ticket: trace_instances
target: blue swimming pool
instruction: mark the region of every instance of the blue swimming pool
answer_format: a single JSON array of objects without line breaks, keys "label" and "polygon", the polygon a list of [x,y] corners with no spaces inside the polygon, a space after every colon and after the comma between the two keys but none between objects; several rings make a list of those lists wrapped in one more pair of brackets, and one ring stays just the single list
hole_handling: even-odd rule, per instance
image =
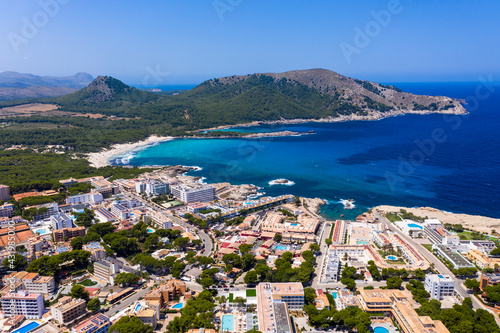
[{"label": "blue swimming pool", "polygon": [[47,232],[45,230],[41,229],[39,230],[37,230],[36,233],[40,234],[44,234]]},{"label": "blue swimming pool", "polygon": [[174,309],[181,309],[183,307],[183,303],[178,303],[173,306],[171,307]]},{"label": "blue swimming pool", "polygon": [[333,295],[334,299],[337,299],[337,292],[332,292],[332,297]]},{"label": "blue swimming pool", "polygon": [[222,318],[222,331],[234,331],[234,315],[223,315]]},{"label": "blue swimming pool", "polygon": [[356,245],[367,245],[370,243],[368,241],[364,241],[363,240],[355,242],[358,244]]},{"label": "blue swimming pool", "polygon": [[35,322],[32,322],[14,331],[13,333],[25,333],[30,331],[34,329],[39,326],[39,324]]},{"label": "blue swimming pool", "polygon": [[297,226],[300,224],[296,223],[292,223],[291,226]]},{"label": "blue swimming pool", "polygon": [[137,313],[140,309],[141,308],[141,304],[137,304],[134,311],[135,312]]},{"label": "blue swimming pool", "polygon": [[384,327],[378,326],[379,327],[374,327],[373,329],[374,333],[389,333],[389,330]]},{"label": "blue swimming pool", "polygon": [[278,250],[288,250],[288,246],[284,245],[277,245],[275,249]]},{"label": "blue swimming pool", "polygon": [[152,229],[150,228],[149,228],[147,228],[147,232],[150,233],[156,232]]},{"label": "blue swimming pool", "polygon": [[395,256],[388,256],[386,257],[390,260],[395,260],[398,258]]},{"label": "blue swimming pool", "polygon": [[413,223],[409,223],[408,226],[409,227],[413,228],[417,228],[421,230],[423,229],[423,227],[419,225]]}]

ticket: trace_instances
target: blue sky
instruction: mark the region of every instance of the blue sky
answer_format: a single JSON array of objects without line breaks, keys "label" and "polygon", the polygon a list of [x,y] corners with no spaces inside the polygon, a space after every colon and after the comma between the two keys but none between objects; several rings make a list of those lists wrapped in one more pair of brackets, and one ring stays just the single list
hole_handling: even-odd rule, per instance
[{"label": "blue sky", "polygon": [[500,2],[466,0],[444,1],[419,0],[353,1],[323,0],[152,0],[148,1],[112,0],[60,0],[18,1],[0,0],[0,71],[8,70],[45,75],[70,75],[81,71],[95,75],[111,75],[131,84],[152,86],[179,83],[198,83],[206,79],[228,75],[261,72],[279,72],[297,69],[324,68],[358,78],[384,82],[413,81],[474,81],[481,75],[492,75],[497,81],[500,74],[500,50],[498,17],[500,13]]}]

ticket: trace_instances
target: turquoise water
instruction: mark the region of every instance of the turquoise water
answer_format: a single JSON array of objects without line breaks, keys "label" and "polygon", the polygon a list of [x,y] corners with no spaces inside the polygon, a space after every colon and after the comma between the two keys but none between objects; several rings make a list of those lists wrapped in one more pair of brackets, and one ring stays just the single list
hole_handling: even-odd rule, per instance
[{"label": "turquoise water", "polygon": [[288,246],[284,245],[278,245],[274,248],[277,250],[288,250]]},{"label": "turquoise water", "polygon": [[442,279],[443,277],[443,275],[438,275],[438,277]]},{"label": "turquoise water", "polygon": [[137,304],[135,308],[135,309],[136,314],[140,309],[141,308],[141,304]]},{"label": "turquoise water", "polygon": [[40,234],[44,234],[47,232],[45,230],[41,229],[36,231],[38,232],[36,233]]},{"label": "turquoise water", "polygon": [[388,256],[386,257],[390,260],[395,260],[398,258],[395,256]]},{"label": "turquoise water", "polygon": [[300,224],[294,223],[292,223],[291,226],[298,226]]},{"label": "turquoise water", "polygon": [[13,333],[25,333],[30,331],[34,329],[39,326],[39,324],[35,322],[32,322],[14,331]]},{"label": "turquoise water", "polygon": [[173,306],[171,307],[174,309],[181,309],[183,307],[183,303],[178,303]]},{"label": "turquoise water", "polygon": [[147,228],[147,232],[150,233],[156,232],[152,229],[150,228],[149,228]]},{"label": "turquoise water", "polygon": [[383,327],[379,326],[378,327],[374,327],[373,331],[375,332],[373,333],[389,333],[389,330]]},{"label": "turquoise water", "polygon": [[408,226],[412,228],[418,228],[422,230],[424,228],[421,226],[413,223],[409,223]]},{"label": "turquoise water", "polygon": [[356,245],[367,245],[370,243],[367,241],[361,241],[363,240],[355,242],[358,244]]},{"label": "turquoise water", "polygon": [[[329,204],[322,207],[321,213],[328,218],[339,218],[342,213],[346,219],[352,219],[369,208],[381,204],[408,206],[430,206],[452,212],[498,217],[498,210],[500,194],[500,136],[497,131],[500,126],[500,114],[497,110],[500,103],[500,85],[489,98],[480,101],[479,106],[467,106],[470,114],[461,116],[443,115],[408,115],[380,120],[337,123],[309,123],[289,125],[265,125],[257,127],[244,127],[241,131],[276,131],[287,130],[302,132],[313,130],[316,134],[293,137],[281,137],[254,139],[179,139],[158,144],[137,152],[129,162],[133,165],[196,165],[202,167],[201,171],[189,173],[194,176],[206,177],[206,181],[214,183],[254,184],[261,187],[267,195],[293,194],[307,197],[318,197],[328,200]],[[475,94],[477,83],[400,83],[396,85],[405,91],[431,95],[442,95],[464,99]],[[270,186],[268,182],[278,178],[293,179],[295,186]],[[346,210],[340,200],[355,199],[355,209]],[[441,134],[439,144],[435,139],[437,132]],[[117,159],[112,163],[119,163],[122,159]]]},{"label": "turquoise water", "polygon": [[234,331],[234,316],[232,315],[223,315],[222,318],[222,326],[221,324],[222,331]]},{"label": "turquoise water", "polygon": [[338,296],[337,292],[332,292],[332,297],[333,295],[334,299],[337,299],[337,294]]}]

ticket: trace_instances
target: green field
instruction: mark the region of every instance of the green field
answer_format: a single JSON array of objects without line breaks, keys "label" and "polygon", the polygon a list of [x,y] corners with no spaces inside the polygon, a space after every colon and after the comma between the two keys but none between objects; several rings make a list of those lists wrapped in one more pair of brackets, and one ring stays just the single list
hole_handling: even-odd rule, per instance
[{"label": "green field", "polygon": [[89,287],[89,286],[93,286],[98,284],[98,283],[89,279],[87,279],[83,281],[78,283],[78,284]]},{"label": "green field", "polygon": [[247,289],[246,292],[246,297],[256,297],[256,289]]}]

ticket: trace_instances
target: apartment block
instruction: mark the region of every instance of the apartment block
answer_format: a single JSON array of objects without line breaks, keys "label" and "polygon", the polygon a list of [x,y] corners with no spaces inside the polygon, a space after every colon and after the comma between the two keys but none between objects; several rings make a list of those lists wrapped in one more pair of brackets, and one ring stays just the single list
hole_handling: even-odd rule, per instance
[{"label": "apartment block", "polygon": [[89,193],[79,194],[66,198],[66,204],[71,204],[75,205],[80,204],[95,204],[99,203],[103,201],[103,195],[97,191],[93,190]]},{"label": "apartment block", "polygon": [[432,299],[441,300],[445,297],[453,296],[454,292],[454,282],[452,278],[448,275],[434,274],[426,274],[424,286],[426,291],[430,293]]},{"label": "apartment block", "polygon": [[149,301],[158,301],[161,309],[165,307],[170,302],[174,301],[175,296],[184,296],[188,298],[192,295],[186,293],[186,285],[184,281],[173,279],[175,280],[169,280],[164,283],[153,289],[144,296],[144,300]]},{"label": "apartment block", "polygon": [[332,243],[335,244],[344,244],[345,237],[346,233],[346,222],[342,220],[337,220],[335,224],[334,229],[332,236]]},{"label": "apartment block", "polygon": [[27,291],[23,290],[16,293],[9,293],[1,297],[1,302],[4,315],[22,315],[29,319],[39,319],[43,316],[44,308],[43,298],[42,294],[31,294]]},{"label": "apartment block", "polygon": [[60,299],[55,305],[51,306],[52,317],[61,325],[70,325],[83,316],[87,314],[86,308],[86,304],[85,300],[81,299],[73,299],[69,296],[65,296]]},{"label": "apartment block", "polygon": [[439,220],[435,219],[426,219],[423,224],[423,229],[424,233],[429,240],[434,244],[451,245],[459,245],[460,243],[459,237],[453,235],[447,230],[443,226]]},{"label": "apartment block", "polygon": [[74,333],[108,333],[111,323],[108,317],[103,314],[98,314],[91,317],[87,320],[73,328],[71,332]]},{"label": "apartment block", "polygon": [[480,289],[484,291],[484,287],[488,286],[492,286],[500,283],[500,273],[483,273],[481,274],[480,283]]},{"label": "apartment block", "polygon": [[111,259],[104,259],[94,263],[94,276],[99,279],[109,283],[110,284],[114,284],[114,278],[119,272],[121,266],[119,261]]},{"label": "apartment block", "polygon": [[185,203],[200,202],[204,202],[211,201],[215,200],[215,187],[208,185],[201,186],[195,187],[191,187],[184,185],[176,185],[171,187],[172,194],[179,200]]},{"label": "apartment block", "polygon": [[495,268],[495,265],[499,266],[500,264],[500,258],[490,258],[490,257],[479,250],[477,249],[473,249],[475,250],[469,250],[466,254],[466,258],[477,265],[481,270],[488,268]]},{"label": "apartment block", "polygon": [[302,283],[260,283],[257,287],[257,308],[259,327],[259,331],[266,333],[276,332],[285,333],[290,333],[294,331],[289,317],[288,309],[301,309],[304,303],[304,293]]},{"label": "apartment block", "polygon": [[8,201],[10,198],[10,187],[5,185],[0,185],[0,201]]},{"label": "apartment block", "polygon": [[173,226],[173,222],[167,217],[163,214],[159,212],[153,211],[149,211],[145,217],[146,222],[151,223],[152,226],[158,229],[171,229]]},{"label": "apartment block", "polygon": [[91,258],[90,256],[91,261],[99,261],[105,259],[106,255],[106,253],[104,247],[98,242],[90,242],[92,243],[84,244],[82,248],[83,250],[91,252]]},{"label": "apartment block", "polygon": [[74,226],[72,218],[67,215],[64,213],[59,213],[50,217],[51,225],[54,231],[55,230],[59,230],[65,228],[73,228]]},{"label": "apartment block", "polygon": [[53,233],[54,238],[54,242],[59,243],[57,242],[62,242],[66,239],[68,240],[78,236],[83,237],[86,235],[86,228],[82,226],[81,227],[67,228],[63,228],[58,230],[54,230]]},{"label": "apartment block", "polygon": [[0,217],[5,217],[9,218],[13,216],[14,214],[14,210],[15,208],[13,204],[7,204],[7,203],[0,206]]},{"label": "apartment block", "polygon": [[55,288],[55,281],[53,277],[47,276],[41,276],[37,273],[29,273],[25,271],[21,271],[12,273],[6,276],[2,279],[5,285],[12,283],[22,283],[23,288],[30,293],[35,294],[48,294],[53,292]]}]

